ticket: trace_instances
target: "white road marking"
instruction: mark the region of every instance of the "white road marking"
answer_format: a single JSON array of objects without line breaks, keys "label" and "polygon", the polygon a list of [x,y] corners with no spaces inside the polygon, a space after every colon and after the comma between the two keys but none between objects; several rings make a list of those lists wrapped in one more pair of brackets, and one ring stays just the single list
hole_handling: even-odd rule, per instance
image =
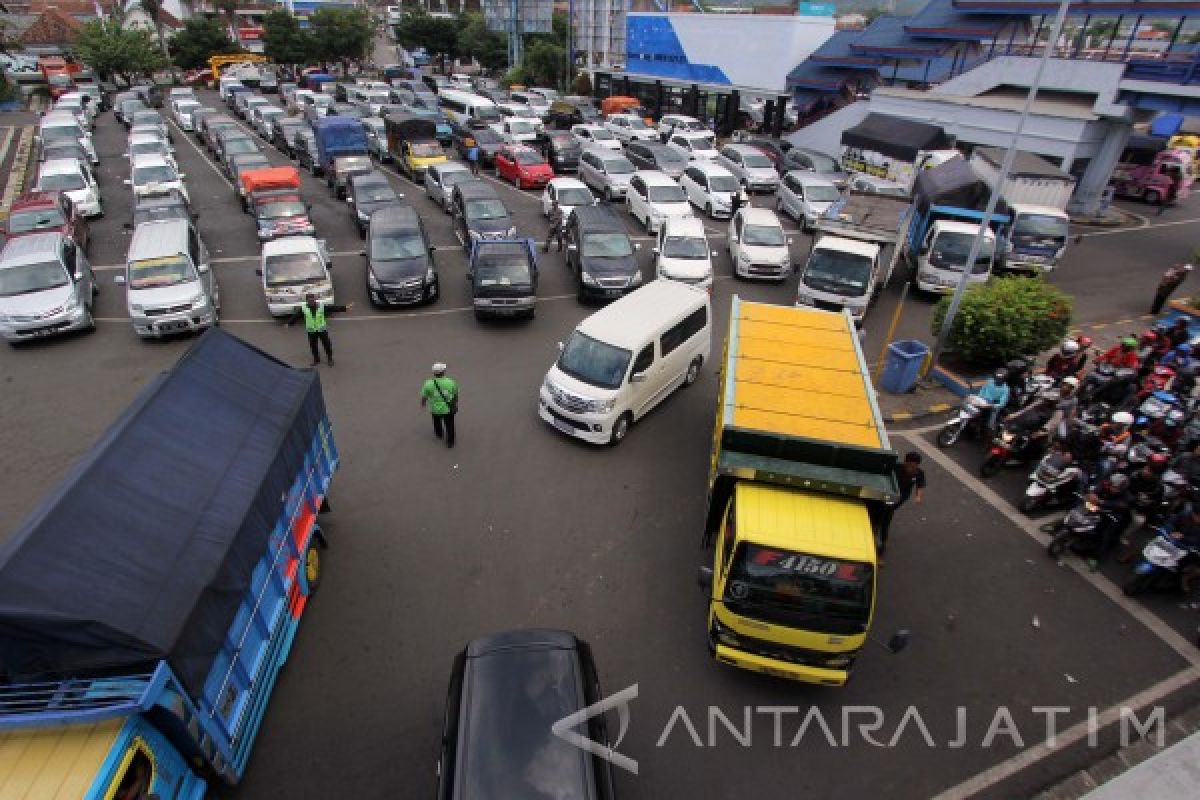
[{"label": "white road marking", "polygon": [[21,129],[14,158],[0,203],[0,209],[5,217],[18,193],[23,189],[30,155],[32,150],[32,144],[33,130],[32,126],[26,126]]},{"label": "white road marking", "polygon": [[[1090,572],[1084,563],[1075,559],[1067,559],[1063,563],[1083,580],[1140,623],[1194,667],[1200,667],[1200,649],[1165,623],[1141,604],[1126,597],[1118,586],[1100,574]],[[1040,531],[1040,523],[1027,517],[990,487],[982,482],[921,436],[905,432],[894,435],[909,442],[927,457],[933,460],[1043,548],[1046,543],[1046,535]]]},{"label": "white road marking", "polygon": [[8,152],[17,130],[16,127],[9,126],[3,128],[3,138],[0,142],[0,162],[2,162],[7,158]]},{"label": "white road marking", "polygon": [[196,144],[188,133],[183,131],[173,120],[170,120],[171,124],[180,134],[192,149],[200,156],[231,190],[237,191],[230,179],[226,177],[224,173]]},{"label": "white road marking", "polygon": [[1164,222],[1150,223],[1143,217],[1144,224],[1135,227],[1091,232],[1078,234],[1081,238],[1086,238],[1124,234],[1136,233],[1158,228],[1169,227],[1192,224],[1200,222],[1200,218],[1194,218],[1182,220],[1175,220]]}]

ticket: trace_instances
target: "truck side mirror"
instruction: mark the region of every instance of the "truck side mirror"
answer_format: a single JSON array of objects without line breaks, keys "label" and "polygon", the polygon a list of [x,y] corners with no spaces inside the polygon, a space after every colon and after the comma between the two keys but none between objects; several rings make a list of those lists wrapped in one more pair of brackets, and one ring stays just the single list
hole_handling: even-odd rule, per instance
[{"label": "truck side mirror", "polygon": [[263,274],[263,269],[259,268],[254,270],[256,275],[261,277]]},{"label": "truck side mirror", "polygon": [[210,265],[207,263],[200,263],[197,267],[199,273],[204,274],[208,273],[210,269]]},{"label": "truck side mirror", "polygon": [[115,285],[119,286],[123,286],[126,284],[126,280],[125,275],[119,274],[114,276],[113,281]]},{"label": "truck side mirror", "polygon": [[637,383],[644,382],[646,378],[646,374],[643,370],[642,372],[633,373],[630,377],[630,383]]},{"label": "truck side mirror", "polygon": [[641,243],[634,243],[634,249],[635,251],[640,250],[642,246]]},{"label": "truck side mirror", "polygon": [[707,593],[711,592],[714,576],[712,567],[702,566],[698,568],[697,579],[697,583],[699,587]]}]

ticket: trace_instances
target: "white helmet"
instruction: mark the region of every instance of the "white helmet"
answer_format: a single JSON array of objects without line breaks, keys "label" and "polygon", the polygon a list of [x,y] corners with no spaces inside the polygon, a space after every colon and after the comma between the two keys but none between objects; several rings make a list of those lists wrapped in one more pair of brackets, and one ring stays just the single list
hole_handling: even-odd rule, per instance
[{"label": "white helmet", "polygon": [[1131,413],[1124,411],[1118,411],[1112,415],[1111,422],[1117,425],[1128,427],[1133,425],[1135,420]]},{"label": "white helmet", "polygon": [[1078,388],[1080,382],[1076,377],[1072,376],[1068,376],[1062,380],[1062,386],[1069,386],[1074,389],[1074,388]]},{"label": "white helmet", "polygon": [[1063,356],[1069,356],[1077,354],[1080,349],[1079,343],[1074,339],[1067,339],[1063,341],[1060,349]]}]

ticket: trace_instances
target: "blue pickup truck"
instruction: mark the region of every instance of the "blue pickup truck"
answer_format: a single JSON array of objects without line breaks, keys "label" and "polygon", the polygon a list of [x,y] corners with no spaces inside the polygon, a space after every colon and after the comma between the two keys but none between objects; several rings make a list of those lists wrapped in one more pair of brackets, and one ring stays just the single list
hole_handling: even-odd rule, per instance
[{"label": "blue pickup truck", "polygon": [[217,328],[204,334],[173,369],[154,380],[0,550],[0,765],[0,797],[157,798],[161,800],[195,800],[205,795],[207,778],[234,785],[241,779],[281,667],[289,655],[300,618],[320,579],[320,549],[325,541],[316,520],[339,460],[316,371],[294,369]]}]

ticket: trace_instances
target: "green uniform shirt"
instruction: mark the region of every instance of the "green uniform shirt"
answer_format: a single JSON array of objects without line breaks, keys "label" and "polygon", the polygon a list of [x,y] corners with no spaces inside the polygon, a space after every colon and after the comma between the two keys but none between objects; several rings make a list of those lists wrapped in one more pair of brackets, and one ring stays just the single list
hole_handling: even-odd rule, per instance
[{"label": "green uniform shirt", "polygon": [[305,302],[301,307],[305,325],[306,332],[313,333],[323,331],[327,328],[324,304],[318,303],[315,312]]},{"label": "green uniform shirt", "polygon": [[456,400],[458,393],[458,385],[454,379],[446,377],[426,379],[420,394],[430,403],[432,414],[441,416],[450,414],[450,405],[448,401]]}]

